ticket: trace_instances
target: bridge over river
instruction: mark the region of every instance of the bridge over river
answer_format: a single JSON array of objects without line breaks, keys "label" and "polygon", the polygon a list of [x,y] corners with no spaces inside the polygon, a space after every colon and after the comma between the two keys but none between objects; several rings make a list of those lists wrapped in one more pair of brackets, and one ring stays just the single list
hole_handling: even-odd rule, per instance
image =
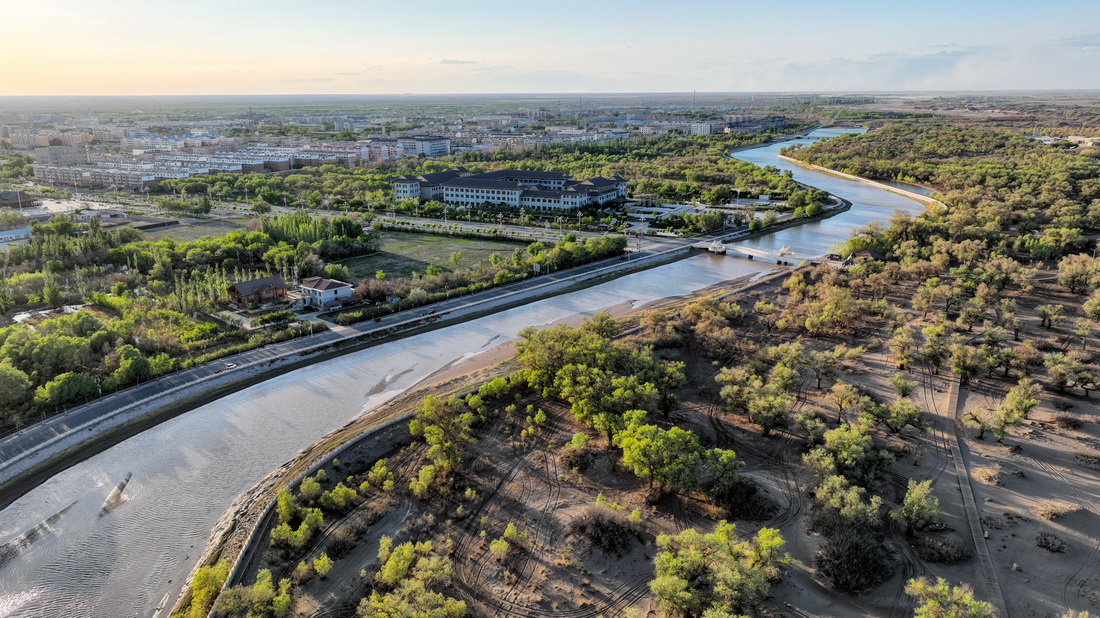
[{"label": "bridge over river", "polygon": [[759,258],[774,261],[778,264],[788,264],[795,265],[805,262],[827,262],[831,264],[840,264],[839,260],[830,259],[828,255],[818,255],[814,256],[797,253],[787,247],[782,247],[777,250],[769,250],[734,244],[725,244],[718,240],[707,243],[696,243],[692,245],[693,248],[706,249],[714,253],[747,257],[749,259]]}]

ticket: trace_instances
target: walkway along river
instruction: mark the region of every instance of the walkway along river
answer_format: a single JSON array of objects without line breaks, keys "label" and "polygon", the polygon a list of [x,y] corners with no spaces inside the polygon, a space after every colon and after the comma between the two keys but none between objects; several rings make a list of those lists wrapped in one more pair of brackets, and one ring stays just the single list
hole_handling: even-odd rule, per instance
[{"label": "walkway along river", "polygon": [[[211,527],[236,497],[306,446],[357,415],[365,413],[460,357],[473,355],[513,338],[524,326],[545,324],[574,315],[591,313],[627,301],[637,304],[693,291],[770,267],[766,264],[733,258],[700,255],[575,292],[325,361],[260,383],[174,418],[122,442],[53,477],[0,512],[0,616],[153,616],[165,599],[172,599],[196,560]],[[778,144],[736,153],[739,159],[793,170],[795,179],[853,201],[852,209],[830,219],[780,231],[745,243],[765,249],[789,245],[800,253],[822,253],[870,220],[886,221],[897,208],[917,212],[921,205],[895,194],[780,162]],[[838,130],[816,131],[810,138],[839,134]],[[129,474],[131,479],[117,495],[110,495]],[[111,496],[111,509],[103,508]]]}]

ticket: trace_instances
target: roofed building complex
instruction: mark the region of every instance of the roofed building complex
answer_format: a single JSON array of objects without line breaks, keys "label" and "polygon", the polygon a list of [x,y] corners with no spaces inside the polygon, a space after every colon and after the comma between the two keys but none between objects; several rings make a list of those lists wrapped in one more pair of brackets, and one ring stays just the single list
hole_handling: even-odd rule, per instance
[{"label": "roofed building complex", "polygon": [[605,204],[626,198],[626,180],[617,175],[610,178],[596,177],[581,181],[573,180],[566,173],[522,170],[501,170],[474,175],[462,167],[446,171],[428,174],[392,178],[396,197],[439,201],[459,205],[501,204],[510,206],[531,208],[538,211],[558,211]]}]

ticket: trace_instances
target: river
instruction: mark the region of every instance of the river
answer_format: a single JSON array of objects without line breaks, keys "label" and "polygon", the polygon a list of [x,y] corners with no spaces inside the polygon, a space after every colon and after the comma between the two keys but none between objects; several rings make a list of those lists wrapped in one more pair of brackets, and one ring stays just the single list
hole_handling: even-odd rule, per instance
[{"label": "river", "polygon": [[[453,361],[485,351],[514,337],[526,325],[540,325],[630,302],[636,306],[656,299],[683,294],[769,268],[768,264],[728,257],[700,255],[576,292],[343,356],[291,372],[220,399],[138,434],[55,476],[0,511],[0,616],[153,616],[164,601],[170,605],[205,544],[210,529],[234,499],[275,468],[331,430],[372,409]],[[793,170],[796,179],[853,201],[852,209],[830,219],[780,231],[748,242],[763,249],[790,246],[800,253],[820,253],[847,237],[850,231],[872,220],[886,221],[896,209],[919,212],[920,204],[873,187],[788,165],[776,158],[779,144],[736,153],[739,159]],[[132,478],[122,493],[124,501],[105,515],[102,508],[115,486],[132,472]],[[812,133],[811,138],[837,135],[836,129]]]}]

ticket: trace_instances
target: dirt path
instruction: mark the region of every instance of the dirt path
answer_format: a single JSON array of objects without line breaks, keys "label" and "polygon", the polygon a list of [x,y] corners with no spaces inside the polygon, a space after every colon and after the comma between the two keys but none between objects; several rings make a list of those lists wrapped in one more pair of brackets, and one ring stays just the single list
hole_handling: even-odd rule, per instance
[{"label": "dirt path", "polygon": [[[1003,617],[1009,615],[996,570],[988,545],[987,536],[982,525],[969,470],[971,462],[964,454],[965,445],[956,430],[954,440],[949,440],[957,476],[959,482],[970,531],[974,541],[976,555],[981,567],[982,577],[986,590],[986,598]],[[952,379],[949,402],[947,410],[956,418],[962,413],[959,407],[961,386],[958,379]],[[952,423],[951,428],[957,427],[957,423]]]}]

